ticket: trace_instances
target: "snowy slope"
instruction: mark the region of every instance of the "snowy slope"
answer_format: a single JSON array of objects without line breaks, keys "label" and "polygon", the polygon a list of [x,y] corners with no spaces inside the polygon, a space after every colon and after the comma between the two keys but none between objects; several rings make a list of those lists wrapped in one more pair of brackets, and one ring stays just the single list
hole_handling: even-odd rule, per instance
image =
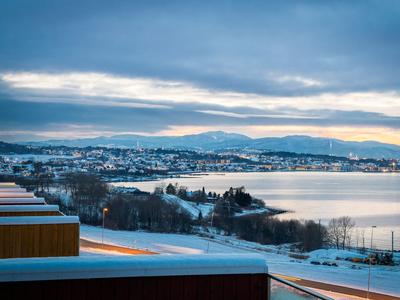
[{"label": "snowy slope", "polygon": [[[270,272],[294,277],[347,286],[359,289],[367,289],[368,266],[360,264],[358,269],[351,269],[349,263],[344,261],[337,261],[339,267],[332,267],[320,265],[314,265],[310,264],[310,258],[306,261],[295,260],[285,255],[277,254],[277,247],[271,246],[263,246],[259,244],[237,240],[231,237],[226,237],[215,235],[215,239],[210,239],[209,253],[258,253],[263,254],[266,258]],[[195,235],[183,235],[120,231],[104,230],[104,240],[113,244],[133,247],[135,240],[136,242],[135,247],[164,254],[206,253],[209,240]],[[371,270],[371,291],[372,291],[400,296],[400,267],[395,267],[373,266]],[[101,228],[97,228],[83,225],[81,227],[81,236],[95,241],[101,241]],[[317,253],[312,253],[313,256]]]},{"label": "snowy slope", "polygon": [[188,203],[180,198],[174,195],[166,194],[162,194],[164,195],[161,195],[163,200],[169,203],[178,205],[182,210],[186,212],[193,218],[197,218],[199,215],[200,210],[195,207],[194,207]]},{"label": "snowy slope", "polygon": [[[198,218],[200,211],[203,217],[207,216],[209,214],[214,210],[215,204],[209,203],[196,203],[184,200],[174,195],[167,194],[163,194],[159,196],[161,196],[163,200],[169,203],[175,204],[179,206],[182,210],[188,213],[193,219]],[[262,213],[271,211],[267,208],[261,208],[259,209],[249,210],[243,209],[241,213],[235,213],[236,216],[240,216],[250,214]]]}]

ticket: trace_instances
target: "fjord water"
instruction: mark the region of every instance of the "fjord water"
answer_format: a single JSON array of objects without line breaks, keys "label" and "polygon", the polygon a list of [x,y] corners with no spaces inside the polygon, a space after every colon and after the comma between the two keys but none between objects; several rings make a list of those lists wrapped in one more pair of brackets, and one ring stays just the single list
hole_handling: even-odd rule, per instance
[{"label": "fjord water", "polygon": [[[245,186],[246,190],[253,196],[264,200],[267,206],[281,208],[292,212],[280,215],[279,218],[284,219],[294,218],[312,220],[316,222],[321,218],[321,223],[327,225],[330,219],[347,215],[356,221],[356,226],[365,229],[365,246],[370,248],[371,226],[375,225],[373,241],[373,248],[386,249],[391,249],[391,230],[394,230],[394,248],[400,251],[400,173],[371,173],[349,172],[267,172],[263,173],[211,173],[198,176],[188,176],[180,178],[173,178],[163,180],[166,185],[177,182],[191,190],[197,190],[205,187],[206,192],[211,191],[222,194],[231,187]],[[160,182],[152,181],[150,182],[126,182],[116,183],[117,186],[133,186],[145,191],[154,191],[154,186]],[[359,238],[359,245],[362,246],[362,238]]]}]

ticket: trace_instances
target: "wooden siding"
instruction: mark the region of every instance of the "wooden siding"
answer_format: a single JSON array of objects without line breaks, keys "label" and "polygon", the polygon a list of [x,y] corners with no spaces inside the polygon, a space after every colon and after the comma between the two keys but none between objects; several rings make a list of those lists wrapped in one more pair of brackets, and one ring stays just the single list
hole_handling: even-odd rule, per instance
[{"label": "wooden siding", "polygon": [[56,224],[22,225],[0,225],[0,258],[12,258],[35,257],[75,256],[79,256],[79,223],[74,223],[72,224]]},{"label": "wooden siding", "polygon": [[4,217],[11,216],[15,217],[16,216],[62,216],[62,214],[58,211],[33,211],[31,212],[27,211],[21,212],[23,211],[9,212],[1,212],[0,210],[0,217]]},{"label": "wooden siding", "polygon": [[14,300],[19,299],[54,299],[77,300],[179,300],[264,300],[268,299],[268,274],[226,274],[224,275],[199,275],[177,276],[140,277],[81,279],[15,282],[0,282],[0,290],[4,299]]}]

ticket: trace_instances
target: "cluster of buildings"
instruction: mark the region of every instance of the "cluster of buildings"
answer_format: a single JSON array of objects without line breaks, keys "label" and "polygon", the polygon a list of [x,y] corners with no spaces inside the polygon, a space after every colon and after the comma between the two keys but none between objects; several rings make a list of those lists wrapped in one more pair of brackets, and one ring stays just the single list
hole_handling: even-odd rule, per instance
[{"label": "cluster of buildings", "polygon": [[316,170],[339,171],[346,171],[354,172],[358,171],[371,172],[377,172],[400,171],[400,160],[365,159],[348,159],[344,160],[331,156],[323,158],[317,156],[291,157],[281,157],[277,156],[259,155],[261,156],[249,158],[262,164],[262,166],[270,170],[295,170],[299,171],[306,170]]},{"label": "cluster of buildings", "polygon": [[95,148],[90,147],[79,149],[68,148],[54,149],[41,149],[41,154],[11,155],[0,155],[0,174],[26,176],[46,175],[54,177],[73,172],[80,172],[92,174],[99,174],[107,178],[126,176],[130,178],[139,180],[151,177],[169,176],[186,173],[207,172],[254,172],[277,171],[349,171],[388,172],[400,170],[400,160],[361,159],[341,158],[329,156],[306,155],[302,156],[292,153],[263,152],[255,150],[235,150],[216,153],[209,151],[196,151],[181,149],[119,149]]}]

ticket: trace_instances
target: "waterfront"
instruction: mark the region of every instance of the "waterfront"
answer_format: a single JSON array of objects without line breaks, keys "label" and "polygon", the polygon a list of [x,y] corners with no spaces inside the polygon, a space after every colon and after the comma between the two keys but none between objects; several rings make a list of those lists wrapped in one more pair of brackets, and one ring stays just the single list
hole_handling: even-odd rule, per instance
[{"label": "waterfront", "polygon": [[[357,223],[357,227],[365,228],[365,244],[368,248],[370,244],[371,225],[378,226],[374,231],[374,248],[391,249],[391,230],[395,231],[394,249],[400,250],[400,174],[394,173],[301,172],[267,172],[265,173],[211,173],[206,175],[164,179],[166,185],[177,182],[181,185],[187,186],[189,190],[199,190],[204,186],[207,192],[212,191],[220,194],[232,187],[245,186],[246,190],[253,196],[264,200],[266,205],[293,211],[293,212],[278,216],[282,218],[312,219],[317,223],[319,218],[326,226],[330,219],[346,215],[351,216]],[[153,191],[155,184],[160,182],[130,182],[112,183],[117,186],[136,187],[144,191]],[[361,238],[358,245],[362,245]]]}]

